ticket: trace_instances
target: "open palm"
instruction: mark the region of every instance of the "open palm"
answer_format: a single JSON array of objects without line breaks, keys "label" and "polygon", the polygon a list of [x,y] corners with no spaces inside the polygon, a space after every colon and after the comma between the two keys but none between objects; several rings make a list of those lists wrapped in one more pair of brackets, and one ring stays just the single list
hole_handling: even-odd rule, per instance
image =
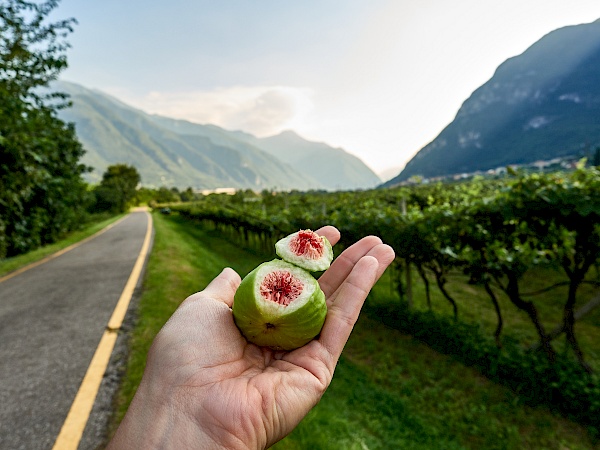
[{"label": "open palm", "polygon": [[[143,380],[129,411],[111,445],[115,448],[122,448],[118,443],[139,446],[133,439],[142,439],[146,448],[266,448],[286,436],[319,400],[330,384],[337,361],[355,323],[368,292],[394,258],[393,250],[376,237],[370,236],[363,239],[344,251],[318,280],[327,298],[328,314],[320,336],[301,348],[291,351],[276,351],[248,343],[235,326],[231,310],[235,292],[240,282],[239,274],[227,268],[202,291],[186,299],[159,333],[152,346]],[[141,433],[141,424],[151,419],[166,425],[168,430]],[[334,245],[339,239],[339,233],[334,227],[324,227],[316,232],[326,236]]]}]

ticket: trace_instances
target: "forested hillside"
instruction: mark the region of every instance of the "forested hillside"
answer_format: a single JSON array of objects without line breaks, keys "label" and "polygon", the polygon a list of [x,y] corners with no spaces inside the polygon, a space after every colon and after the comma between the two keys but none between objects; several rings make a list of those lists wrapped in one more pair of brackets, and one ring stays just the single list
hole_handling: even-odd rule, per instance
[{"label": "forested hillside", "polygon": [[[58,82],[54,86],[70,95],[74,107],[61,112],[62,119],[74,123],[78,136],[86,150],[84,161],[94,168],[89,180],[97,181],[107,166],[116,163],[124,163],[136,166],[142,178],[142,184],[148,187],[170,187],[204,189],[228,187],[259,190],[357,189],[374,187],[381,181],[363,162],[341,149],[335,149],[325,144],[309,142],[296,135],[292,142],[276,136],[275,150],[272,140],[260,139],[245,133],[228,131],[213,125],[205,125],[148,114],[127,105],[108,95],[72,83]],[[286,158],[285,153],[292,151],[297,159]],[[307,164],[312,170],[306,170]]]},{"label": "forested hillside", "polygon": [[416,175],[428,178],[497,168],[512,164],[522,164],[572,155],[576,157],[591,156],[595,148],[600,146],[600,83],[600,20],[592,23],[562,28],[549,33],[520,55],[509,59],[499,66],[491,79],[479,88],[465,101],[454,119],[434,140],[419,151],[400,174],[385,185],[391,186]]}]

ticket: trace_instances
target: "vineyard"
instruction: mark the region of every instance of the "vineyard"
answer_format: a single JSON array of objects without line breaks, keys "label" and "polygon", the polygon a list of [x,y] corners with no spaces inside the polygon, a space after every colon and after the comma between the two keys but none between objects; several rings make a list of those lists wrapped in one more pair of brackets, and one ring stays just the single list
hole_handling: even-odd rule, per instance
[{"label": "vineyard", "polygon": [[387,325],[412,335],[433,347],[479,369],[487,376],[512,387],[530,403],[543,403],[600,431],[600,346],[600,317],[595,307],[600,305],[600,170],[581,166],[573,172],[545,174],[510,173],[505,179],[491,180],[477,179],[457,184],[436,184],[357,192],[264,193],[239,192],[232,196],[210,195],[196,202],[170,206],[181,215],[217,229],[239,245],[266,252],[273,248],[274,241],[296,230],[331,224],[341,231],[342,239],[335,252],[369,234],[378,235],[396,251],[396,260],[384,279],[391,288],[377,290],[377,300],[371,298],[365,307],[366,313]]}]

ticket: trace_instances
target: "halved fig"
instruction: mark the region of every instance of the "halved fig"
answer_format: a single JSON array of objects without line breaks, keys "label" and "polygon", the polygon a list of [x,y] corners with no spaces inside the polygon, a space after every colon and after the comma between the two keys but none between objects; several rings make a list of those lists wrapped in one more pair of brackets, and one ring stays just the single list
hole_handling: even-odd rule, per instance
[{"label": "halved fig", "polygon": [[312,272],[326,270],[330,266],[333,259],[333,252],[331,244],[326,237],[319,235],[313,231],[309,230],[300,230],[276,242],[275,247],[277,255],[286,261],[303,268]]},{"label": "halved fig", "polygon": [[307,271],[287,262],[278,259],[261,264],[244,278],[235,294],[233,306],[233,316],[236,324],[246,339],[254,344],[280,350],[290,350],[303,346],[319,334],[322,328],[327,311],[325,296],[316,279]]}]

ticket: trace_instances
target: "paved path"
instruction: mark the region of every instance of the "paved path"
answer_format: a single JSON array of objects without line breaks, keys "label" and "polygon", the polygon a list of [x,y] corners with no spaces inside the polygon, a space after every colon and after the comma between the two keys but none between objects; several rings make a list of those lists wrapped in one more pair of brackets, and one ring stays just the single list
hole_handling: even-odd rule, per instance
[{"label": "paved path", "polygon": [[56,258],[0,283],[0,449],[19,450],[51,449],[64,421],[104,330],[128,279],[142,246],[147,227],[148,214],[140,211],[132,213],[106,232]]}]

